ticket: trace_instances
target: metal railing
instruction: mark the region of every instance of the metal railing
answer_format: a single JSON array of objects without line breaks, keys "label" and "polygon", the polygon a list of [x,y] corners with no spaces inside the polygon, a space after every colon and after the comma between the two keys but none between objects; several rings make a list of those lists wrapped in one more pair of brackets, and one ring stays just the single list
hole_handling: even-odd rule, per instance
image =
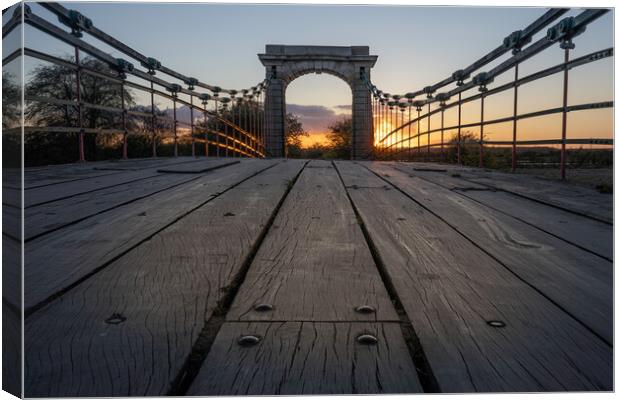
[{"label": "metal railing", "polygon": [[[58,17],[59,26],[35,14],[29,5],[18,6],[11,18],[3,27],[3,38],[16,29],[21,29],[22,17],[24,23],[74,48],[73,57],[62,58],[27,47],[18,49],[3,59],[3,66],[20,57],[29,57],[55,66],[59,79],[71,76],[70,98],[47,96],[32,91],[25,85],[25,116],[32,105],[62,109],[67,117],[52,124],[41,123],[35,116],[25,119],[25,126],[4,129],[6,135],[19,134],[32,135],[55,133],[76,135],[78,152],[76,160],[86,161],[85,140],[89,134],[121,135],[122,144],[119,156],[125,159],[130,155],[129,144],[133,134],[150,134],[152,157],[158,156],[158,148],[166,141],[171,142],[172,155],[179,156],[179,140],[191,141],[191,156],[197,155],[197,144],[204,144],[204,156],[265,157],[263,99],[267,82],[263,81],[250,88],[242,90],[225,89],[207,84],[166,67],[155,59],[144,55],[95,27],[90,19],[74,10],[69,10],[57,3],[36,3]],[[111,87],[118,98],[111,104],[91,102],[84,98],[85,93],[84,80],[101,80]],[[82,39],[84,33],[122,53],[141,66],[141,70],[128,60],[114,57]],[[101,124],[87,123],[85,116],[93,112],[110,113],[113,126],[93,126]],[[130,107],[133,97],[129,90],[135,91],[139,96],[150,97],[150,106]],[[169,109],[161,110],[155,105],[155,96],[172,102],[172,116]],[[177,117],[177,109],[183,105],[190,111],[189,121]],[[159,72],[173,78],[167,80],[154,76]],[[66,31],[61,25],[67,26],[72,32]]]},{"label": "metal railing", "polygon": [[[589,24],[608,11],[601,9],[586,10],[574,17],[567,17],[547,30],[547,35],[527,47],[534,35],[563,15],[568,9],[551,9],[527,27],[506,37],[500,46],[462,70],[458,70],[449,77],[437,83],[403,95],[392,95],[378,89],[365,75],[361,75],[373,99],[371,107],[375,134],[375,158],[386,160],[405,160],[446,161],[446,150],[448,146],[456,147],[456,162],[462,164],[462,146],[473,144],[462,139],[463,128],[479,128],[479,137],[474,143],[478,148],[478,166],[484,167],[485,146],[511,146],[511,168],[513,172],[517,167],[517,147],[535,145],[559,145],[561,178],[565,179],[567,160],[567,145],[588,144],[603,146],[613,146],[613,139],[601,138],[567,138],[567,113],[574,111],[613,107],[613,102],[609,101],[571,105],[567,105],[569,70],[593,62],[613,56],[613,48],[608,48],[571,60],[569,54],[574,47],[573,38],[583,32]],[[563,106],[518,114],[518,91],[521,86],[558,73],[563,73]],[[561,137],[557,139],[518,140],[518,120],[561,113]],[[535,56],[558,42],[564,51],[564,59],[562,63],[519,78],[519,64]],[[491,95],[513,89],[512,115],[504,118],[485,119],[485,100]],[[487,125],[512,122],[512,141],[486,140],[484,130]],[[480,119],[472,123],[462,123],[462,105],[480,99]],[[472,74],[508,52],[512,52],[512,56],[488,71],[477,73],[469,82],[465,82]],[[514,76],[511,82],[492,88],[486,88],[499,76],[508,72],[514,69]],[[444,111],[457,108],[457,125],[444,126]],[[456,130],[456,141],[446,141],[445,133]],[[431,116],[440,114],[439,126],[431,126]],[[456,88],[441,93],[435,91],[454,83]],[[463,97],[464,92],[477,87],[479,93]],[[426,120],[426,129],[421,131],[420,122]],[[425,99],[413,100],[420,95],[426,95]],[[417,112],[412,119],[412,109]],[[405,111],[409,116],[405,122]],[[456,96],[457,100],[448,102]],[[426,143],[420,143],[422,137]]]}]

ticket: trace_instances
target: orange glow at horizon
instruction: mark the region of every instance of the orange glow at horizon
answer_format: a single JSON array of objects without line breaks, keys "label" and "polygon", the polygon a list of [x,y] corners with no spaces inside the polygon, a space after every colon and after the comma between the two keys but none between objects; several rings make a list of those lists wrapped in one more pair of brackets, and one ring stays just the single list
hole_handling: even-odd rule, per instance
[{"label": "orange glow at horizon", "polygon": [[301,137],[302,148],[309,148],[315,145],[327,145],[328,143],[327,136],[327,132],[318,132],[310,131],[308,136]]}]

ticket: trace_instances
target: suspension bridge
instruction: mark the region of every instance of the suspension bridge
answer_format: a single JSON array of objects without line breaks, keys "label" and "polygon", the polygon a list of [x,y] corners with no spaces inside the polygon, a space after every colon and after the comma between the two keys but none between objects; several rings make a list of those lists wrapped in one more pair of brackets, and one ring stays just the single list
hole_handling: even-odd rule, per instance
[{"label": "suspension bridge", "polygon": [[[258,57],[265,69],[265,79],[246,89],[226,89],[177,72],[97,28],[89,17],[53,2],[18,6],[3,27],[3,38],[23,34],[25,25],[71,47],[73,55],[65,58],[25,45],[3,57],[3,70],[32,59],[56,74],[46,87],[21,83],[4,99],[3,138],[5,165],[3,172],[3,325],[5,390],[30,396],[237,395],[463,392],[613,391],[613,197],[581,186],[485,169],[485,153],[497,145],[510,147],[512,173],[519,167],[518,148],[548,144],[560,148],[559,177],[566,178],[571,146],[589,144],[612,149],[612,138],[569,138],[567,114],[613,107],[613,101],[568,104],[570,70],[614,56],[612,47],[571,59],[579,34],[609,10],[587,9],[567,18],[568,9],[550,9],[526,27],[499,39],[498,47],[438,83],[398,95],[384,92],[370,77],[378,57],[367,47],[268,45]],[[351,161],[298,160],[286,158],[286,87],[300,75],[325,72],[345,80],[352,90]],[[525,85],[559,73],[563,80],[563,106],[519,114],[518,92]],[[546,115],[561,115],[560,137],[536,140],[519,138],[519,122]],[[553,46],[560,46],[565,56],[557,65],[521,77],[518,66]],[[512,93],[512,116],[485,119],[485,109],[498,93]],[[511,123],[512,140],[489,140],[484,129],[500,123]],[[38,166],[38,157],[52,161],[57,147],[74,162]],[[479,121],[462,121],[462,107],[479,104]],[[478,157],[477,167],[463,165],[463,150],[474,147]],[[462,130],[478,128],[477,141],[465,140]],[[444,113],[456,112],[456,123],[445,124]],[[105,96],[93,94],[89,87],[106,88]],[[42,139],[64,137],[60,145]],[[172,104],[171,114],[160,105]]]}]

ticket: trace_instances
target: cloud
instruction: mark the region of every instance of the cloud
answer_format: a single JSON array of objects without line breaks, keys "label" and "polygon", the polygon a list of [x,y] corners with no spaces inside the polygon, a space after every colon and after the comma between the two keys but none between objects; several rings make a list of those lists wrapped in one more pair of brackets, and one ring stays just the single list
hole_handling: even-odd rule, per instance
[{"label": "cloud", "polygon": [[342,110],[349,110],[349,112],[352,108],[352,105],[348,104],[349,105],[338,105],[334,107],[334,108]]},{"label": "cloud", "polygon": [[[297,116],[303,125],[305,130],[309,132],[323,132],[327,131],[329,126],[343,118],[343,113],[336,113],[333,108],[318,105],[309,105],[287,104],[286,107],[286,111]],[[341,109],[340,105],[334,108]]]}]

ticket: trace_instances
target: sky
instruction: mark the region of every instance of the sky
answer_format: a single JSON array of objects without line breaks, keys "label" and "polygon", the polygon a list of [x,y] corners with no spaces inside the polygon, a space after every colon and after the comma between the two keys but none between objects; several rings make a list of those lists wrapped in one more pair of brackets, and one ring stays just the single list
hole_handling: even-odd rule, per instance
[{"label": "sky", "polygon": [[[359,6],[124,3],[67,3],[64,7],[76,9],[92,19],[95,26],[146,55],[157,58],[168,67],[207,83],[222,87],[239,89],[255,85],[265,77],[265,71],[256,54],[264,52],[265,44],[314,45],[367,45],[379,59],[371,72],[372,83],[385,92],[403,94],[437,82],[466,66],[499,45],[508,34],[526,26],[544,13],[545,8],[485,7]],[[352,95],[347,84],[333,76],[322,74],[302,76],[291,83],[286,92],[287,110],[299,116],[305,127],[313,136],[306,143],[320,141],[330,124],[348,114]],[[570,72],[569,103],[613,100],[613,57]],[[556,75],[523,89],[519,103],[520,112],[561,105],[561,81]],[[613,10],[590,25],[585,33],[575,39],[576,49],[571,52],[571,58],[613,46]],[[612,137],[612,113],[603,111],[601,115],[573,118],[572,135]],[[70,48],[27,26],[25,33],[25,46],[59,55],[71,53]],[[522,64],[519,71],[523,75],[560,63],[563,52],[555,45],[537,57]],[[536,137],[555,135],[556,123],[554,117],[545,117],[533,122],[528,135]],[[496,102],[496,109],[489,105],[489,115],[502,115],[512,112],[508,93]],[[56,18],[37,4],[31,4],[34,13],[57,22]],[[105,46],[99,46],[116,57],[127,57]],[[496,84],[506,83],[513,71],[498,79]],[[472,118],[479,114],[474,105],[470,113]],[[576,15],[581,11],[573,8],[567,15]],[[506,56],[485,68],[489,68],[504,60]],[[3,53],[7,54],[11,48],[5,45]],[[84,36],[91,44],[97,41]],[[533,40],[543,36],[542,31]]]}]

